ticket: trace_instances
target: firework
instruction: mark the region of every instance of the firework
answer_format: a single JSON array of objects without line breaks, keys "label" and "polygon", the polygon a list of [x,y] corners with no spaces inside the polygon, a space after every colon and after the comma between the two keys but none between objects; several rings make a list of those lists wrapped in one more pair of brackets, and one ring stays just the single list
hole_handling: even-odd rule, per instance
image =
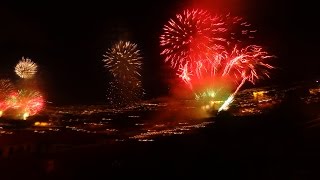
[{"label": "firework", "polygon": [[253,28],[249,22],[245,21],[242,17],[234,16],[228,14],[224,16],[221,16],[222,21],[224,22],[227,28],[227,32],[226,30],[224,36],[225,37],[227,44],[234,43],[232,44],[242,43],[240,44],[251,42],[250,39],[254,39],[255,38],[255,34],[257,31],[257,30]]},{"label": "firework", "polygon": [[108,49],[105,55],[104,54],[105,59],[103,59],[104,64],[105,62],[105,67],[112,73],[114,77],[122,79],[126,79],[134,77],[140,76],[140,72],[142,63],[142,57],[140,56],[140,52],[137,48],[137,45],[128,41],[119,41],[119,42],[115,44],[112,48]]},{"label": "firework", "polygon": [[274,57],[267,52],[263,50],[264,49],[260,46],[254,45],[250,45],[240,50],[235,47],[230,54],[231,55],[227,57],[222,76],[233,74],[233,76],[237,79],[241,78],[240,79],[240,80],[245,79],[249,81],[254,84],[257,79],[264,76],[269,77],[269,70],[275,68],[266,62],[266,60],[271,58]]},{"label": "firework", "polygon": [[233,44],[240,43],[244,44],[244,40],[252,39],[256,30],[252,29],[251,25],[239,17],[228,15],[211,15],[208,11],[202,10],[185,10],[182,14],[177,14],[175,18],[169,20],[168,24],[164,26],[164,32],[160,37],[160,46],[164,48],[161,54],[165,57],[165,61],[170,63],[171,67],[178,70],[178,75],[190,86],[191,75],[199,78],[203,78],[203,76],[211,75],[216,75],[221,70],[221,66],[228,55],[228,51]]},{"label": "firework", "polygon": [[43,109],[44,105],[44,99],[40,92],[32,90],[27,90],[23,89],[18,91],[17,96],[14,97],[13,101],[15,101],[15,105],[16,104],[14,108],[19,110],[18,111],[21,113],[23,119],[25,119],[29,116],[35,115],[36,114]]},{"label": "firework", "polygon": [[144,92],[141,83],[141,74],[140,74],[142,63],[142,57],[140,56],[140,52],[137,48],[137,45],[128,41],[120,41],[111,48],[107,50],[106,54],[104,55],[105,59],[103,59],[105,66],[113,76],[113,80],[109,84],[107,92],[107,97],[110,104],[118,106],[121,106],[126,104],[135,102],[141,98]]},{"label": "firework", "polygon": [[[273,57],[260,46],[251,44],[251,39],[253,39],[256,30],[252,29],[251,25],[239,17],[233,17],[229,15],[221,16],[212,16],[207,11],[201,10],[185,10],[182,14],[178,14],[175,19],[171,19],[168,24],[164,28],[164,34],[160,36],[160,45],[165,49],[160,53],[165,56],[165,62],[170,62],[171,67],[177,70],[177,74],[188,86],[195,94],[195,100],[208,102],[215,105],[222,100],[222,104],[217,110],[225,110],[233,100],[235,95],[246,81],[254,83],[262,77],[269,77],[269,70],[274,68],[266,61]],[[211,107],[207,103],[204,107]]]},{"label": "firework", "polygon": [[165,56],[165,61],[170,61],[173,68],[175,68],[180,65],[184,66],[187,62],[191,66],[198,61],[211,59],[212,53],[216,53],[223,49],[222,42],[223,44],[226,40],[220,35],[227,30],[224,23],[219,16],[211,16],[209,12],[204,10],[195,10],[184,10],[182,14],[177,14],[175,18],[169,20],[168,24],[163,27],[164,33],[160,37],[160,45],[165,49],[160,53]]},{"label": "firework", "polygon": [[1,99],[7,96],[14,91],[14,86],[12,82],[8,79],[0,79],[0,97]]},{"label": "firework", "polygon": [[1,117],[5,110],[9,108],[12,105],[9,100],[10,100],[10,98],[14,93],[14,86],[10,80],[8,79],[0,79],[0,117]]},{"label": "firework", "polygon": [[31,59],[22,57],[22,58],[16,66],[15,69],[15,73],[20,77],[25,79],[29,79],[33,77],[36,74],[37,70],[38,67],[36,63],[34,63]]}]

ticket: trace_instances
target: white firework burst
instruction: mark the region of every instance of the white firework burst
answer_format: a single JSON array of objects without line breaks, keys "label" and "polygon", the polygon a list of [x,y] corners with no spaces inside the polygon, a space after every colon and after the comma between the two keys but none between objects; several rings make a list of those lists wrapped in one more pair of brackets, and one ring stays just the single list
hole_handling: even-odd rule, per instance
[{"label": "white firework burst", "polygon": [[19,62],[15,67],[15,73],[20,77],[25,79],[29,79],[33,77],[34,77],[35,73],[36,75],[37,69],[38,67],[36,63],[34,63],[31,59],[22,57],[22,58]]},{"label": "white firework burst", "polygon": [[112,48],[108,49],[105,55],[102,55],[106,58],[102,60],[105,62],[105,67],[112,73],[114,77],[122,79],[131,79],[132,77],[136,77],[140,76],[140,72],[142,63],[142,57],[140,56],[140,52],[137,48],[137,45],[128,41],[119,41],[118,43],[114,44]]}]

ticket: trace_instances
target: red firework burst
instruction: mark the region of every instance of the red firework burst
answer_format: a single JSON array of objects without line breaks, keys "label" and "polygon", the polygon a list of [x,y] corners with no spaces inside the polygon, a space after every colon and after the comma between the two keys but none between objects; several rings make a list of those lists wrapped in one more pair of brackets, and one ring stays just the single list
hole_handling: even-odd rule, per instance
[{"label": "red firework burst", "polygon": [[181,14],[177,14],[175,19],[170,19],[168,24],[164,28],[164,34],[160,36],[160,45],[165,49],[160,53],[165,56],[165,61],[171,63],[171,67],[177,70],[177,74],[195,93],[197,97],[202,97],[201,91],[206,90],[210,90],[205,95],[210,94],[210,98],[215,96],[220,89],[228,89],[232,87],[232,93],[228,99],[219,110],[223,109],[230,103],[237,92],[246,81],[253,83],[261,77],[265,76],[269,77],[269,70],[274,68],[265,61],[273,57],[260,46],[251,44],[251,39],[253,39],[256,30],[252,29],[251,25],[239,17],[233,17],[229,15],[221,16],[212,16],[209,12],[202,10],[186,10]]},{"label": "red firework burst", "polygon": [[220,44],[226,40],[219,35],[226,31],[225,24],[221,19],[221,17],[216,16],[212,16],[208,11],[195,9],[197,10],[186,10],[181,14],[177,14],[175,18],[169,20],[168,24],[164,26],[164,33],[160,37],[160,45],[165,49],[160,53],[165,56],[165,61],[170,61],[173,68],[175,68],[179,65],[183,65],[187,63],[192,67],[197,61],[201,61],[211,59],[212,53],[215,53],[224,47]]},{"label": "red firework burst", "polygon": [[261,77],[265,76],[269,77],[269,72],[268,70],[275,68],[266,62],[266,60],[271,58],[274,56],[269,55],[269,53],[263,50],[264,49],[260,46],[254,45],[250,45],[238,50],[237,46],[235,46],[230,54],[226,58],[222,76],[229,75],[234,76],[234,78],[238,80],[242,80],[244,79],[249,81],[254,84],[256,80],[260,78]]},{"label": "red firework burst", "polygon": [[36,114],[43,109],[44,105],[44,99],[40,92],[31,90],[19,90],[18,92],[16,108],[21,110],[21,112],[26,113],[29,115],[34,115]]}]

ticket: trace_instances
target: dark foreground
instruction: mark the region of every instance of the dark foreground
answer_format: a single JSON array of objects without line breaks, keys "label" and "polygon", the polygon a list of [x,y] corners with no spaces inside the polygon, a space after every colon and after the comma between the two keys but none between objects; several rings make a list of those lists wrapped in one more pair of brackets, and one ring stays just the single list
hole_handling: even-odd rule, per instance
[{"label": "dark foreground", "polygon": [[278,122],[274,125],[257,123],[249,120],[245,122],[229,125],[216,123],[214,127],[199,130],[193,134],[160,138],[153,142],[118,142],[95,146],[90,146],[52,154],[35,154],[31,156],[14,159],[4,159],[1,163],[1,179],[18,179],[22,178],[33,179],[64,179],[95,178],[102,177],[106,179],[141,177],[153,179],[159,177],[167,178],[176,177],[187,177],[202,178],[206,177],[224,179],[237,179],[241,178],[252,179],[305,179],[318,177],[320,157],[319,132],[318,128],[301,129],[293,124],[289,125]]},{"label": "dark foreground", "polygon": [[285,101],[279,106],[275,108],[268,113],[260,115],[239,117],[235,118],[226,112],[211,120],[215,122],[208,127],[198,129],[190,133],[165,137],[158,137],[153,141],[140,142],[135,140],[121,141],[110,141],[106,139],[100,143],[73,148],[58,152],[39,151],[23,156],[3,158],[0,163],[0,179],[99,179],[146,178],[150,179],[161,178],[171,179],[176,178],[209,179],[279,179],[319,179],[320,157],[320,134],[319,103],[310,106],[294,101]]}]

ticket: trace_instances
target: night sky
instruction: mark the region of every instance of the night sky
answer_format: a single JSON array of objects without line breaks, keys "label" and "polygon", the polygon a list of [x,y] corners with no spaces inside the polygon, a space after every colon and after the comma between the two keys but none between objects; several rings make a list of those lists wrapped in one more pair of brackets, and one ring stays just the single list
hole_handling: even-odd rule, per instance
[{"label": "night sky", "polygon": [[[122,0],[114,2],[95,3],[91,1],[73,4],[37,2],[33,4],[29,1],[22,4],[14,3],[0,5],[0,58],[1,62],[0,71],[0,76],[9,78],[16,82],[19,78],[13,72],[14,66],[22,56],[30,58],[39,65],[39,71],[37,77],[41,83],[47,99],[57,104],[89,104],[102,103],[106,101],[106,90],[110,77],[102,62],[104,52],[117,40],[124,39],[137,43],[144,59],[143,74],[143,82],[148,98],[163,96],[168,92],[170,72],[167,64],[163,64],[163,59],[160,55],[159,40],[163,25],[178,12],[191,3],[184,0],[156,0],[148,2],[142,1],[127,2]],[[279,68],[271,74],[273,80],[268,80],[260,84],[280,84],[293,81],[319,77],[320,72],[319,53],[320,48],[319,43],[318,12],[315,5],[305,1],[295,4],[291,1],[279,0],[212,0],[196,1],[192,3],[200,7],[204,6],[218,12],[229,12],[234,15],[244,16],[258,31],[256,42],[266,47],[269,51],[277,56],[273,64]]]}]

